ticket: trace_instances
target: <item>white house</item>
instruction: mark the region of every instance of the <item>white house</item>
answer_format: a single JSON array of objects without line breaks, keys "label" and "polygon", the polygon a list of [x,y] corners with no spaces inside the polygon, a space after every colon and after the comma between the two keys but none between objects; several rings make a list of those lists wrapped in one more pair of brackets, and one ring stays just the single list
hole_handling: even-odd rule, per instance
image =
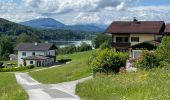
[{"label": "white house", "polygon": [[42,67],[51,65],[55,63],[56,59],[56,51],[57,47],[53,44],[51,43],[20,43],[20,44],[16,46],[14,50],[18,51],[18,66],[21,66],[34,65],[38,67]]}]

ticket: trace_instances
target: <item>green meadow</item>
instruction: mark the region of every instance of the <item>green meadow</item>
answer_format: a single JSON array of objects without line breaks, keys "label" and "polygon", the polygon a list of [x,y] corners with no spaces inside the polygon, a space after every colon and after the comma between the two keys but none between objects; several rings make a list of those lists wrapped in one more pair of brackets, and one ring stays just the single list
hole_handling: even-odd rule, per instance
[{"label": "green meadow", "polygon": [[91,80],[78,84],[77,87],[76,91],[78,95],[83,99],[81,100],[170,100],[170,67],[165,67],[167,68],[156,68],[150,71],[146,71],[140,70],[138,72],[126,73],[118,75],[112,74],[108,75],[102,74],[97,74],[95,78]]},{"label": "green meadow", "polygon": [[28,96],[21,86],[17,84],[16,78],[15,78],[14,74],[10,73],[2,73],[1,71],[0,76],[0,100],[27,100],[28,98]]}]

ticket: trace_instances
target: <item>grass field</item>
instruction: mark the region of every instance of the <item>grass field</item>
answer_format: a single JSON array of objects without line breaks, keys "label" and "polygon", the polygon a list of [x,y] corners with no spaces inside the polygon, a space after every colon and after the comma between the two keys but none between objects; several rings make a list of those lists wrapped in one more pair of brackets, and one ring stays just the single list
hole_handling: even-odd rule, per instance
[{"label": "grass field", "polygon": [[6,73],[0,73],[0,100],[27,100],[28,98],[27,94],[26,93],[22,88],[21,86],[17,84],[14,74]]},{"label": "grass field", "polygon": [[127,73],[120,75],[111,75],[97,74],[97,76],[93,79],[77,85],[77,89],[76,90],[78,95],[84,100],[170,100],[170,67],[168,68],[161,68],[155,69],[149,72],[147,71],[139,71],[135,73]]},{"label": "grass field", "polygon": [[91,55],[93,51],[88,51],[86,52],[82,52],[73,54],[63,55],[57,56],[58,59],[72,59],[71,63],[64,65],[61,66],[56,68],[49,69],[36,72],[31,72],[29,73],[32,77],[40,82],[48,84],[60,83],[61,82],[70,81],[78,79],[89,76],[90,75],[90,70],[87,64],[88,63],[88,59],[90,55]]}]

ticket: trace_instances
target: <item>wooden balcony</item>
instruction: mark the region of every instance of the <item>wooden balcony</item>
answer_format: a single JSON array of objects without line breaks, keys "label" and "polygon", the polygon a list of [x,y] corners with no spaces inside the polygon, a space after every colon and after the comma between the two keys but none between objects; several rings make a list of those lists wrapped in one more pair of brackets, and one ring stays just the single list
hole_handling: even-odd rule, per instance
[{"label": "wooden balcony", "polygon": [[131,46],[131,43],[117,43],[113,42],[112,45],[112,47],[119,48],[127,48]]}]

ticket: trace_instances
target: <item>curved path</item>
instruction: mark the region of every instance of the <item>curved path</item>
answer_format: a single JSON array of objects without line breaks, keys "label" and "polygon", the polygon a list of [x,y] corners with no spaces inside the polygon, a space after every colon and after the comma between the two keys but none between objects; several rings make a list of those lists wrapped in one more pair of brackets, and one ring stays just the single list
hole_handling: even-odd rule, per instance
[{"label": "curved path", "polygon": [[38,82],[32,78],[26,73],[15,73],[16,78],[18,83],[22,85],[25,90],[28,94],[29,96],[29,100],[80,100],[80,99],[76,94],[75,96],[75,92],[76,84],[78,84],[80,82],[82,82],[86,80],[88,80],[92,78],[91,76],[89,77],[74,81],[61,83],[57,84],[42,84]]}]

